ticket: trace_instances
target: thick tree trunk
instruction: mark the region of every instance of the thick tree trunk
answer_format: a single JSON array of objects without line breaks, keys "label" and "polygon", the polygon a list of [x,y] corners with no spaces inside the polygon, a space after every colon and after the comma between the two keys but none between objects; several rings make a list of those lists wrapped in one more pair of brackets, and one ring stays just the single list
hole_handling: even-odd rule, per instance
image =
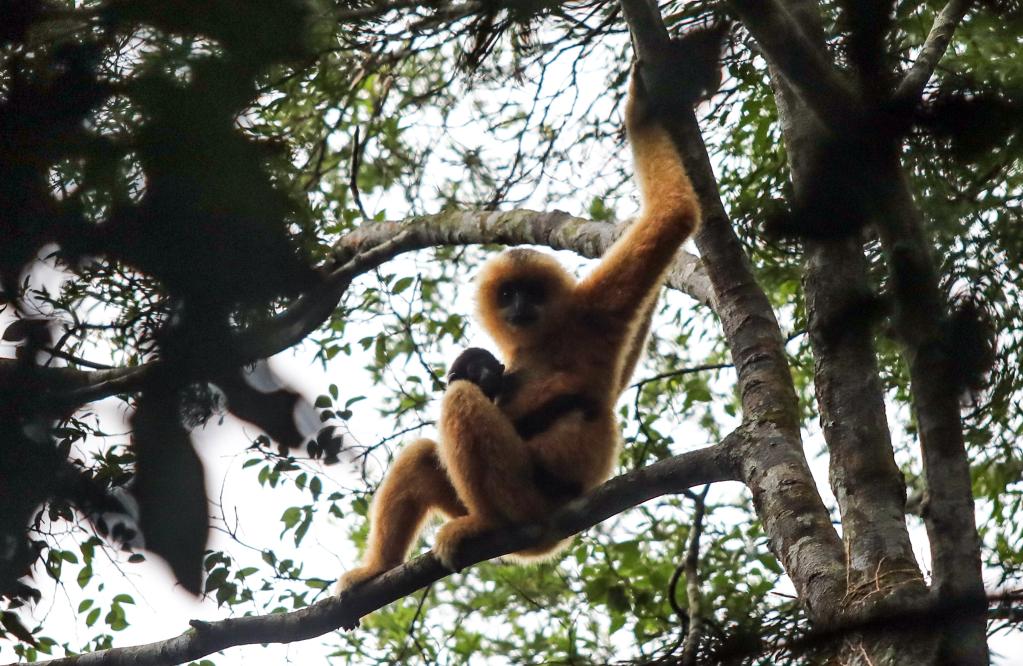
[{"label": "thick tree trunk", "polygon": [[923,222],[900,164],[892,165],[891,189],[877,200],[886,222],[880,229],[897,304],[895,326],[905,348],[914,411],[918,424],[925,480],[924,518],[932,557],[932,596],[935,602],[960,616],[955,632],[946,633],[941,643],[941,663],[971,665],[988,663],[986,636],[986,598],[982,575],[980,541],[976,524],[969,459],[965,447],[957,388],[951,369],[951,350],[946,339],[947,303],[939,288],[938,276],[923,229]]},{"label": "thick tree trunk", "polygon": [[[845,621],[900,609],[913,610],[931,601],[946,609],[960,604],[965,612],[952,632],[946,623],[899,636],[874,632],[844,646],[843,663],[940,664],[987,664],[980,557],[969,476],[955,391],[947,377],[947,360],[941,337],[944,305],[917,209],[899,166],[893,163],[886,190],[875,192],[879,226],[885,245],[900,316],[896,324],[906,345],[915,409],[918,417],[929,502],[925,515],[932,552],[934,576],[930,599],[912,552],[904,520],[905,486],[894,461],[872,343],[871,322],[858,311],[871,299],[861,241],[806,241],[805,287],[815,365],[815,384],[823,429],[831,456],[831,481],[841,512],[846,547],[849,588],[841,610]],[[796,192],[821,185],[811,181],[810,155],[828,131],[803,98],[795,93],[783,75],[771,67],[779,113]],[[814,46],[824,52],[816,4],[805,0],[791,0],[786,3],[802,34],[814,37]]]},{"label": "thick tree trunk", "polygon": [[[714,290],[716,308],[736,369],[743,412],[745,437],[741,465],[741,478],[753,494],[754,506],[770,540],[772,550],[784,566],[811,617],[825,624],[831,621],[845,590],[842,546],[807,465],[801,443],[797,401],[785,353],[783,336],[767,297],[753,275],[751,266],[721,201],[716,179],[693,110],[678,109],[664,122],[686,166],[701,203],[703,224],[695,239]],[[671,50],[667,45],[668,36],[655,4],[647,0],[621,0],[639,58],[647,63],[660,63]]]},{"label": "thick tree trunk", "polygon": [[[872,321],[861,312],[871,296],[861,241],[854,239],[805,242],[804,284],[811,346],[814,357],[814,380],[821,425],[830,456],[830,482],[839,506],[846,555],[847,589],[841,608],[835,610],[840,622],[850,622],[897,606],[914,607],[926,601],[927,590],[913,551],[904,517],[906,485],[894,459],[873,343]],[[807,107],[801,103],[777,74],[774,83],[781,124],[796,192],[815,185],[806,178],[806,152],[816,145],[821,127]],[[931,664],[936,656],[936,642],[932,635],[909,636],[876,634],[856,636],[842,646],[841,663],[876,663],[895,664]]]}]

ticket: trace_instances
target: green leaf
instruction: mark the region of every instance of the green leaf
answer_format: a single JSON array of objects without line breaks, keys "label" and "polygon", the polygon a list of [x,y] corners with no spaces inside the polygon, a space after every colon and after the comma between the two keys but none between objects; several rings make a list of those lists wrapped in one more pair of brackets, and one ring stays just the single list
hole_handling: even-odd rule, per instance
[{"label": "green leaf", "polygon": [[297,525],[302,515],[301,510],[297,507],[289,507],[283,512],[281,519],[285,526],[285,530],[290,529]]},{"label": "green leaf", "polygon": [[403,277],[395,282],[391,289],[391,294],[399,294],[404,291],[410,286],[411,286],[414,280],[412,277]]},{"label": "green leaf", "polygon": [[84,589],[88,584],[92,578],[93,572],[91,564],[87,564],[80,569],[76,579],[76,581],[79,587]]}]

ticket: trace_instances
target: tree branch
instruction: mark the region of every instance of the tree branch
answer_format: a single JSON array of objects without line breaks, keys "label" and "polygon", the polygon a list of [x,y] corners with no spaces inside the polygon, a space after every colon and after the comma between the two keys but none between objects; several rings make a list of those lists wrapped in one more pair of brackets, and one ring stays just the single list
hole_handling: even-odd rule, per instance
[{"label": "tree branch", "polygon": [[[984,593],[967,456],[963,447],[957,397],[946,375],[947,366],[942,335],[946,304],[938,286],[938,278],[918,206],[914,203],[904,171],[893,153],[874,197],[882,242],[888,261],[892,288],[898,302],[896,328],[906,347],[914,405],[918,418],[928,494],[925,516],[933,558],[933,588],[939,600],[978,598]],[[837,345],[811,321],[811,335],[817,357],[817,386],[824,428],[832,455],[832,476],[848,541],[850,572],[875,560],[878,572],[892,554],[912,565],[913,561],[899,507],[904,506],[904,492],[893,461],[876,378],[863,374],[874,354],[863,347],[867,336],[846,332]],[[862,251],[853,244],[808,242],[807,297],[812,320],[821,316],[835,318],[837,304],[827,300],[847,300],[857,297],[848,290],[862,283]],[[814,187],[818,184],[806,181],[801,157],[826,130],[808,113],[799,111],[802,99],[790,92],[787,78],[774,75],[776,95],[796,188]],[[943,659],[949,663],[987,663],[983,621],[967,621],[955,637],[940,641]],[[913,602],[920,598],[912,579],[917,567],[909,566],[908,585],[902,586]],[[817,28],[806,23],[818,17],[803,13],[803,31]],[[871,497],[871,508],[866,514],[860,497]],[[939,57],[934,43],[924,59]],[[939,641],[924,641],[923,649],[936,646]],[[951,38],[946,26],[937,32]],[[843,490],[855,488],[855,496]],[[842,432],[851,422],[853,430]]]},{"label": "tree branch", "polygon": [[632,36],[634,49],[638,58],[649,63],[655,62],[664,57],[665,47],[670,38],[656,3],[651,0],[620,0],[623,14]]},{"label": "tree branch", "polygon": [[[355,254],[364,252],[401,232],[409,234],[407,242],[411,249],[422,249],[430,247],[496,243],[511,246],[527,244],[544,246],[558,250],[571,250],[586,258],[599,258],[622,233],[624,226],[588,220],[557,210],[548,212],[517,209],[506,211],[451,211],[403,220],[365,224],[335,243],[335,257],[342,263]],[[714,296],[706,268],[698,257],[682,250],[669,270],[666,283],[705,305],[713,308]]]},{"label": "tree branch", "polygon": [[[856,238],[837,240],[805,240],[804,287],[814,365],[814,386],[823,434],[829,450],[830,480],[842,518],[849,595],[845,600],[850,608],[867,602],[882,603],[890,597],[919,596],[926,593],[904,520],[906,485],[894,458],[873,342],[873,320],[866,307],[873,295],[868,283],[862,243]],[[809,156],[827,131],[772,66],[771,78],[796,195],[817,186]],[[877,577],[883,576],[891,593],[875,594]],[[816,24],[802,25],[804,32],[819,35]],[[806,14],[804,21],[814,21],[816,17]]]},{"label": "tree branch", "polygon": [[916,60],[898,86],[894,96],[895,101],[908,107],[915,107],[919,101],[926,85],[947,49],[958,25],[970,8],[971,0],[950,0],[937,16]]},{"label": "tree branch", "polygon": [[843,546],[833,527],[807,463],[797,433],[781,429],[773,423],[745,424],[748,433],[739,457],[741,478],[752,494],[754,507],[770,540],[771,549],[792,580],[801,603],[814,623],[828,626],[836,620],[846,590]]},{"label": "tree branch", "polygon": [[[923,514],[932,556],[932,592],[940,602],[984,598],[980,541],[977,529],[969,462],[961,423],[958,388],[951,369],[951,349],[946,338],[948,303],[939,285],[939,276],[925,232],[921,211],[913,199],[906,173],[900,164],[890,165],[889,187],[876,195],[880,217],[885,223],[877,225],[889,267],[891,287],[897,303],[894,329],[902,343],[909,371],[912,401],[918,425],[926,488]],[[955,637],[945,635],[941,646],[947,663],[986,664],[988,659],[984,617],[975,617],[965,621]]]},{"label": "tree branch", "polygon": [[[574,251],[585,257],[595,258],[603,254],[622,232],[622,226],[579,218],[560,211],[542,212],[519,209],[508,211],[452,211],[398,221],[371,223],[358,228],[340,240],[335,247],[335,267],[329,271],[316,290],[298,298],[285,310],[265,324],[236,334],[234,341],[221,357],[224,363],[238,366],[271,356],[300,342],[330,317],[352,280],[403,253],[437,246],[499,243],[508,245],[533,244]],[[156,364],[148,363],[141,366],[89,372],[73,368],[33,367],[32,375],[38,389],[53,395],[53,404],[75,406],[114,395],[138,392],[145,383]],[[681,251],[667,276],[667,285],[683,291],[701,303],[713,307],[714,297],[706,271],[699,257]],[[0,359],[0,380],[23,367],[15,359]]]},{"label": "tree branch", "polygon": [[827,127],[840,128],[849,124],[860,125],[866,113],[858,94],[832,64],[825,50],[811,40],[785,8],[775,0],[731,0],[727,3],[739,16],[760,47],[768,61],[781,72],[799,95]]},{"label": "tree branch", "polygon": [[[873,295],[867,284],[866,263],[861,245],[854,240],[834,241],[807,241],[804,284],[814,363],[814,386],[823,434],[829,450],[829,479],[839,507],[848,557],[849,605],[884,602],[886,597],[920,596],[926,592],[904,519],[906,495],[906,484],[895,460],[886,414],[883,389],[873,344],[875,319],[865,309]],[[883,577],[890,593],[877,594],[877,578]]]},{"label": "tree branch", "polygon": [[681,666],[695,666],[697,662],[699,643],[703,627],[703,613],[699,571],[700,541],[703,530],[707,496],[710,486],[706,486],[702,492],[694,497],[695,507],[688,546],[683,566],[685,571],[689,625],[681,658]]},{"label": "tree branch", "polygon": [[[342,627],[355,625],[360,617],[408,595],[450,574],[430,552],[362,585],[295,612],[233,618],[212,622],[192,621],[193,629],[173,638],[143,645],[113,649],[41,662],[53,666],[97,666],[102,665],[161,666],[186,662],[237,645],[263,643],[287,643],[315,637]],[[677,493],[697,485],[737,479],[734,452],[745,434],[736,430],[716,445],[676,456],[614,478],[554,513],[547,524],[521,526],[507,531],[485,534],[466,542],[459,558],[468,566],[549,540],[571,536],[627,509],[664,494]]]},{"label": "tree branch", "polygon": [[23,383],[23,390],[39,393],[41,404],[50,401],[49,396],[53,396],[52,402],[55,409],[60,412],[64,407],[77,405],[110,396],[139,390],[154,364],[147,364],[135,367],[119,367],[107,370],[86,371],[70,367],[26,366],[20,359],[0,358],[0,384],[16,381]]},{"label": "tree branch", "polygon": [[677,377],[700,372],[730,368],[735,367],[730,363],[716,363],[712,364],[705,364],[681,368],[676,370],[660,373],[640,380],[630,385],[628,388],[641,388],[647,384],[665,379]]},{"label": "tree branch", "polygon": [[[369,6],[343,10],[334,13],[333,17],[337,22],[368,21],[381,19],[388,13],[401,10],[423,8],[425,4],[420,0],[399,0],[397,1],[380,3],[376,2]],[[478,12],[483,7],[483,3],[473,2],[456,3],[448,2],[435,4],[437,12],[452,18],[463,16]]]}]

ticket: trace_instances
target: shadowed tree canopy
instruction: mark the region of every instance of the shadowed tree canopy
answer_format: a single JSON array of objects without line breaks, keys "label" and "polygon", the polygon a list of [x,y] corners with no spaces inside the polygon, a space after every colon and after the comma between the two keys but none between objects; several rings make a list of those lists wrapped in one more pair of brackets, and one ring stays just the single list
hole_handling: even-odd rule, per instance
[{"label": "shadowed tree canopy", "polygon": [[[240,645],[295,642],[302,661],[332,655],[356,663],[703,663],[984,664],[1020,633],[1023,556],[1020,344],[1023,249],[1023,6],[1012,0],[930,2],[743,0],[656,3],[649,0],[365,2],[310,0],[0,1],[0,662],[119,664],[222,663],[273,648]],[[466,346],[488,346],[471,319],[471,278],[485,256],[502,246],[539,245],[579,272],[611,245],[635,205],[620,112],[632,63],[638,59],[699,196],[705,223],[668,274],[643,362],[619,406],[623,443],[618,477],[538,523],[474,539],[460,558],[475,565],[453,576],[428,552],[429,534],[411,562],[335,599],[328,590],[365,541],[367,502],[402,441],[431,435],[447,366]],[[165,561],[178,585],[220,613],[140,645],[124,637],[146,619],[130,574]],[[492,559],[548,538],[580,534],[559,560],[526,569]],[[281,378],[298,361],[329,378],[300,390]],[[248,505],[273,509],[247,518]]]}]

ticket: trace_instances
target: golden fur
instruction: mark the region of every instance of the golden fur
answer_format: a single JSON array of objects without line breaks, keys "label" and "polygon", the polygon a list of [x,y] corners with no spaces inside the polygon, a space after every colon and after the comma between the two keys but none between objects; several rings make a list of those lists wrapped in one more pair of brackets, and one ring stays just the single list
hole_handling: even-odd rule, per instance
[{"label": "golden fur", "polygon": [[[517,389],[493,402],[469,381],[453,381],[444,395],[439,426],[439,443],[420,439],[401,453],[377,493],[371,515],[371,533],[362,566],[346,573],[339,582],[339,591],[402,563],[428,514],[436,509],[451,518],[438,531],[433,551],[443,563],[453,569],[459,545],[468,536],[515,523],[540,521],[568,499],[537,482],[538,465],[557,481],[585,493],[607,479],[613,471],[621,441],[613,407],[638,358],[660,282],[680,245],[699,225],[698,202],[684,167],[665,130],[650,115],[634,82],[625,116],[644,210],[589,275],[577,283],[552,257],[530,250],[510,249],[486,263],[478,279],[478,319],[498,345],[509,374],[514,375]],[[538,323],[522,329],[505,323],[495,302],[500,283],[523,279],[542,282],[546,297]],[[556,396],[582,394],[596,406],[594,413],[568,412],[539,434],[524,441],[516,432],[515,422]],[[546,543],[516,555],[526,559],[556,552],[559,543]]]}]

